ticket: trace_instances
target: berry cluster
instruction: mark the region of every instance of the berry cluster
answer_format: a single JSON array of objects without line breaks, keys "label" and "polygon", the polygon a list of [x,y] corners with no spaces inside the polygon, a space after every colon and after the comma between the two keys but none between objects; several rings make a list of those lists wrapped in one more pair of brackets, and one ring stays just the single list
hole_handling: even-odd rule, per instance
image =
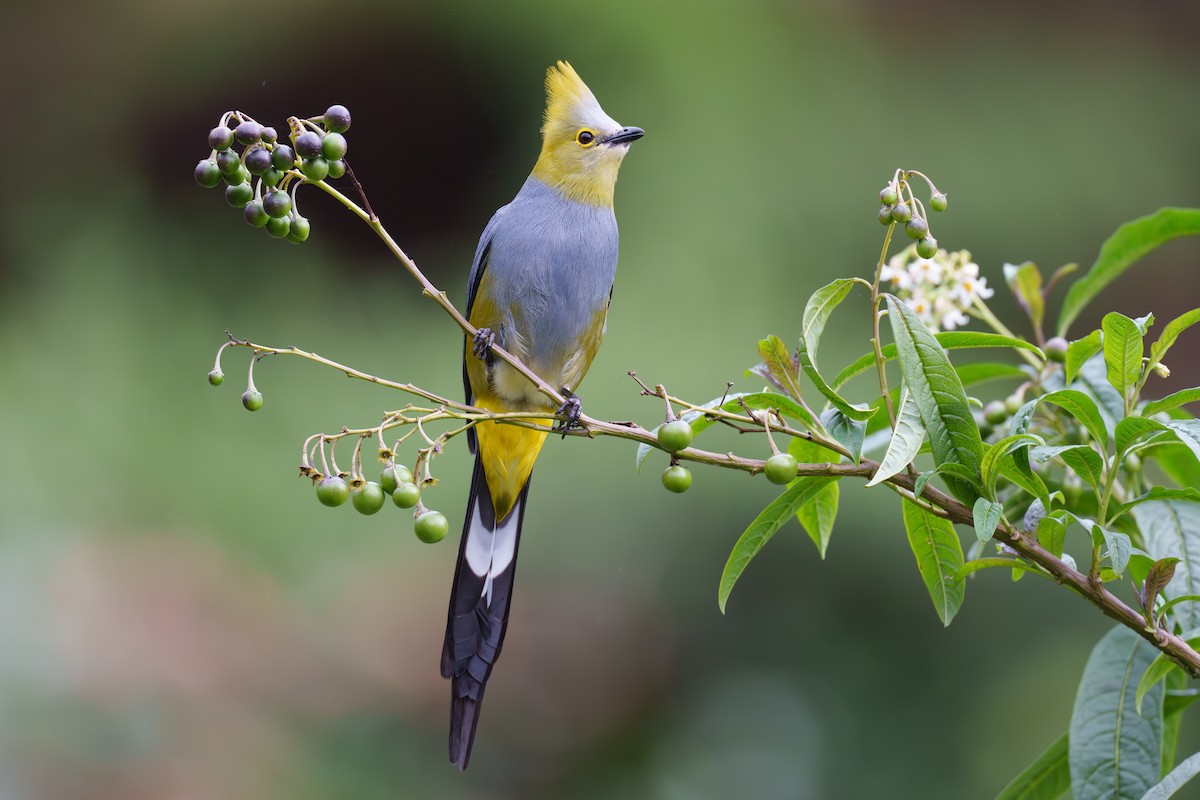
[{"label": "berry cluster", "polygon": [[[348,481],[345,473],[323,474],[311,468],[301,468],[314,482],[318,501],[323,505],[333,507],[344,505],[348,499],[355,509],[365,515],[373,515],[381,510],[389,495],[397,508],[410,509],[419,505],[421,493],[412,473],[408,468],[393,462],[386,465],[378,481],[367,481],[363,475],[351,475]],[[440,512],[422,508],[418,509],[413,531],[421,541],[427,543],[438,543],[447,535],[449,527],[447,518]]]},{"label": "berry cluster", "polygon": [[931,190],[929,208],[935,211],[944,211],[948,204],[946,195],[938,190],[923,174],[915,171],[897,170],[895,176],[879,193],[881,205],[878,215],[879,222],[886,226],[898,223],[905,225],[905,231],[909,238],[917,240],[916,251],[921,258],[931,258],[938,250],[937,240],[932,236],[924,204],[914,194],[908,179],[915,175],[925,179]]},{"label": "berry cluster", "polygon": [[200,186],[213,189],[224,182],[226,200],[232,207],[242,209],[247,223],[254,227],[263,228],[274,238],[285,238],[294,243],[304,242],[310,234],[310,222],[298,212],[296,189],[302,183],[340,177],[346,173],[347,142],[344,133],[351,125],[350,113],[343,105],[332,105],[323,116],[307,119],[289,118],[289,144],[280,141],[275,128],[263,126],[241,111],[226,112],[207,136],[211,154],[196,165],[194,176]]}]

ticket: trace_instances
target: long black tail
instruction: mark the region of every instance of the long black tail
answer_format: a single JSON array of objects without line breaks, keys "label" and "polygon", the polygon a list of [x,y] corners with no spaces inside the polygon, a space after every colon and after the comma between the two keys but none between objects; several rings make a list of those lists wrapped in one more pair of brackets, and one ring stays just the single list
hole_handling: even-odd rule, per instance
[{"label": "long black tail", "polygon": [[503,520],[496,521],[492,501],[480,460],[477,455],[449,606],[447,627],[441,663],[441,675],[452,680],[449,760],[464,771],[468,765],[486,683],[501,651],[508,619],[520,535],[529,483],[525,485],[514,506]]}]

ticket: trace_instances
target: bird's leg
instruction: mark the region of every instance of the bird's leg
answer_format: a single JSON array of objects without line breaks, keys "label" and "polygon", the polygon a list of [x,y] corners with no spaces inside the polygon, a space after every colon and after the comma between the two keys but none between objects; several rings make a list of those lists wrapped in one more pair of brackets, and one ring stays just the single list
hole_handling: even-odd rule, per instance
[{"label": "bird's leg", "polygon": [[496,337],[490,328],[479,328],[472,341],[472,351],[475,357],[481,359],[485,359],[490,362],[492,358],[491,348],[495,342]]},{"label": "bird's leg", "polygon": [[579,422],[582,412],[582,400],[568,388],[563,387],[561,391],[565,399],[563,403],[556,411],[556,415],[563,420],[552,429],[556,432],[561,432],[564,439],[571,428],[583,427]]}]

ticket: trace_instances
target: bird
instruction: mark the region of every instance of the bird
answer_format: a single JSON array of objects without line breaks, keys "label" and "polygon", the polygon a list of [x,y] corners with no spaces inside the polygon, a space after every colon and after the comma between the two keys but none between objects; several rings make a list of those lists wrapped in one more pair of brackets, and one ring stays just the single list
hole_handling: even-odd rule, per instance
[{"label": "bird", "polygon": [[[495,412],[546,412],[538,421],[548,428],[558,417],[563,431],[578,422],[581,406],[575,392],[592,362],[605,333],[618,259],[618,231],[612,203],[618,170],[632,142],[644,136],[642,128],[622,126],[605,113],[591,91],[568,62],[558,61],[545,75],[546,102],[540,154],[530,174],[512,201],[497,210],[481,234],[468,278],[466,318],[479,333],[464,337],[463,372],[467,404]],[[485,687],[501,651],[508,622],[519,541],[533,466],[547,435],[546,431],[484,420],[467,433],[475,462],[449,605],[440,674],[451,681],[449,761],[465,771],[470,758]],[[505,349],[568,399],[558,409],[529,380],[493,354],[493,344]]]}]

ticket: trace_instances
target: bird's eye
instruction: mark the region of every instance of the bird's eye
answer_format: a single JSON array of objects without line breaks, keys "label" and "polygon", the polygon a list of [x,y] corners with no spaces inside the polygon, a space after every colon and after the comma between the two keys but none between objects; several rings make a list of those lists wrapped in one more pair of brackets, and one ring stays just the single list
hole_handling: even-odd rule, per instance
[{"label": "bird's eye", "polygon": [[585,129],[578,132],[576,139],[579,144],[584,147],[588,146],[594,142],[596,136],[590,131]]}]

